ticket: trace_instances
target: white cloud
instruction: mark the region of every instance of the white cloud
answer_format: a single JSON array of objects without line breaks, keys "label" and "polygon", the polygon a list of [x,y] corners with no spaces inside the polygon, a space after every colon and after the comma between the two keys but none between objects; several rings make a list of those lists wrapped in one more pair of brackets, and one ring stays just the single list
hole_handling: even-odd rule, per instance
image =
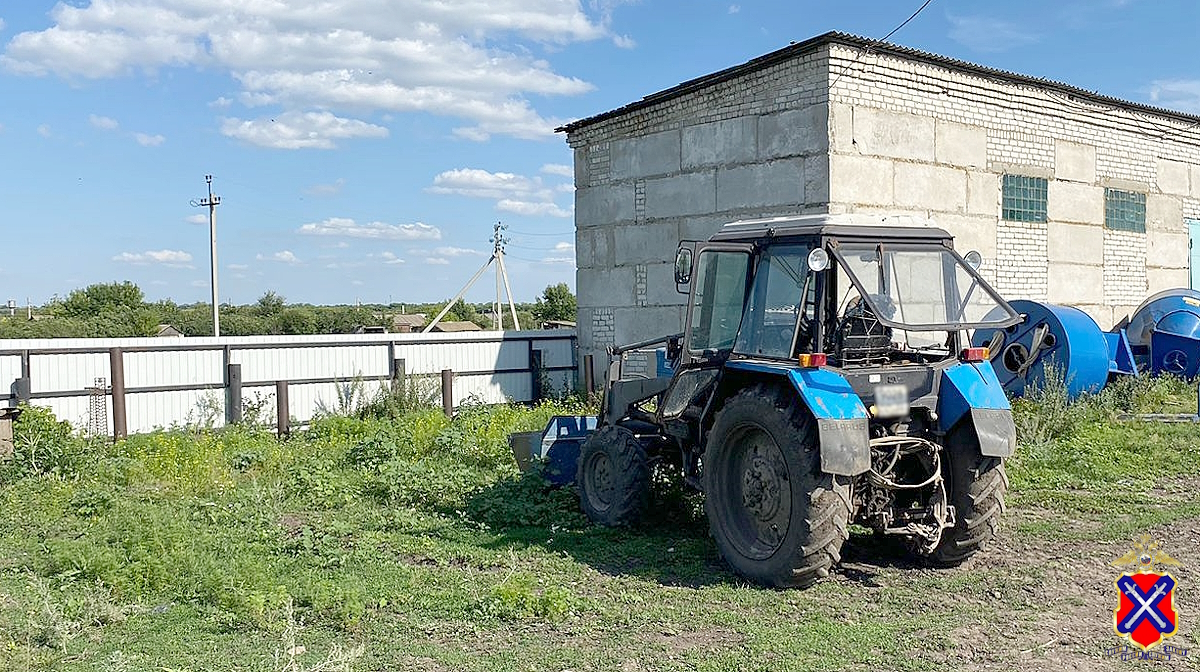
[{"label": "white cloud", "polygon": [[163,249],[165,250],[153,250],[140,253],[124,252],[112,257],[112,261],[135,264],[160,264],[175,267],[190,267],[192,260],[192,255],[184,251]]},{"label": "white cloud", "polygon": [[1194,114],[1200,114],[1200,80],[1177,80],[1155,80],[1150,87],[1150,100],[1156,105]]},{"label": "white cloud", "polygon": [[436,227],[422,223],[393,225],[380,222],[372,222],[359,225],[352,218],[328,218],[322,222],[304,224],[297,231],[302,234],[309,235],[337,236],[370,239],[413,240],[441,240],[441,231]]},{"label": "white cloud", "polygon": [[540,172],[550,175],[562,176],[574,179],[574,170],[572,166],[563,164],[546,164],[541,167]]},{"label": "white cloud", "polygon": [[388,251],[384,251],[379,256],[383,259],[385,264],[401,264],[405,263],[405,260],[398,257],[395,253]]},{"label": "white cloud", "polygon": [[51,127],[47,124],[42,124],[37,127],[36,131],[39,135],[45,138],[50,138],[53,134]]},{"label": "white cloud", "polygon": [[138,132],[133,135],[140,146],[147,147],[157,147],[164,143],[166,139],[163,135],[159,134],[150,135],[148,134]]},{"label": "white cloud", "polygon": [[256,259],[262,261],[275,261],[290,264],[296,264],[300,261],[290,250],[284,250],[268,255],[261,254],[256,255]]},{"label": "white cloud", "polygon": [[240,264],[232,263],[228,264],[227,268],[231,270],[240,271],[249,270],[250,266],[246,264]]},{"label": "white cloud", "polygon": [[225,135],[257,146],[280,149],[301,149],[305,148],[332,149],[336,147],[335,140],[388,137],[388,132],[386,128],[359,120],[339,117],[327,111],[315,112],[288,111],[272,118],[266,117],[250,120],[227,118],[222,120],[221,132]]},{"label": "white cloud", "polygon": [[740,13],[741,9],[740,5],[733,4],[729,6],[728,11],[729,14],[735,14]]},{"label": "white cloud", "polygon": [[[464,120],[456,135],[479,141],[497,133],[527,138],[551,138],[553,127],[564,120],[543,117],[529,102],[533,97],[575,95],[593,89],[588,82],[560,74],[537,54],[539,42],[557,48],[568,43],[610,37],[620,46],[632,46],[632,39],[610,32],[611,13],[620,2],[581,2],[577,0],[494,0],[487,2],[439,2],[431,0],[342,0],[338,2],[221,1],[214,6],[192,0],[93,0],[89,3],[58,2],[50,13],[51,27],[14,35],[0,55],[0,67],[13,73],[34,76],[56,75],[68,80],[112,78],[133,75],[151,77],[164,68],[198,67],[227,76],[240,83],[239,99],[245,104],[277,106],[279,114],[318,109],[332,113],[425,112]],[[217,109],[233,103],[223,96],[212,103]]]},{"label": "white cloud", "polygon": [[197,225],[205,225],[209,224],[209,216],[206,214],[198,214],[200,213],[186,216],[183,220],[187,223]]},{"label": "white cloud", "polygon": [[541,263],[550,264],[555,264],[574,265],[576,260],[573,256],[569,257],[562,256],[558,257],[546,257],[541,260]]},{"label": "white cloud", "polygon": [[6,24],[3,18],[0,18],[0,30],[3,30],[6,26]]},{"label": "white cloud", "polygon": [[558,242],[554,247],[555,252],[573,252],[575,249],[575,244],[568,242]]},{"label": "white cloud", "polygon": [[612,39],[614,45],[619,48],[624,49],[634,49],[636,46],[636,42],[632,37],[625,35],[615,35]]},{"label": "white cloud", "polygon": [[449,265],[450,263],[449,259],[438,257],[429,257],[425,259],[425,263],[431,265]]},{"label": "white cloud", "polygon": [[89,115],[89,123],[94,127],[103,130],[116,130],[119,126],[119,122],[109,117],[92,114],[93,115]]},{"label": "white cloud", "polygon": [[210,108],[219,109],[227,109],[233,104],[233,100],[224,96],[220,96],[208,104]]},{"label": "white cloud", "polygon": [[948,37],[963,45],[978,52],[998,52],[1039,42],[1041,37],[1028,26],[992,17],[982,16],[959,16],[947,14],[947,18],[951,25]]},{"label": "white cloud", "polygon": [[482,169],[462,168],[442,172],[435,177],[433,185],[426,190],[432,193],[490,199],[496,201],[496,210],[529,216],[571,217],[572,211],[559,206],[553,201],[559,189],[544,184],[540,176],[531,177],[503,172],[490,172]]},{"label": "white cloud", "polygon": [[435,248],[431,253],[441,257],[478,256],[483,256],[488,253],[473,249],[448,246]]},{"label": "white cloud", "polygon": [[331,183],[315,184],[308,187],[304,190],[305,194],[316,196],[333,196],[339,194],[345,184],[345,178],[338,178]]}]

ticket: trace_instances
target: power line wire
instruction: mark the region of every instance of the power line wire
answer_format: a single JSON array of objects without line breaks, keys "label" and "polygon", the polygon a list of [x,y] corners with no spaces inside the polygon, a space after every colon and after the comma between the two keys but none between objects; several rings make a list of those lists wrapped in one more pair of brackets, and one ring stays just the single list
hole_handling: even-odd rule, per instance
[{"label": "power line wire", "polygon": [[841,77],[859,61],[863,55],[870,51],[873,46],[884,42],[913,20],[929,6],[933,0],[925,0],[910,16],[894,28],[884,36],[869,43],[867,47],[861,49],[853,61],[840,71],[828,87],[831,91]]}]

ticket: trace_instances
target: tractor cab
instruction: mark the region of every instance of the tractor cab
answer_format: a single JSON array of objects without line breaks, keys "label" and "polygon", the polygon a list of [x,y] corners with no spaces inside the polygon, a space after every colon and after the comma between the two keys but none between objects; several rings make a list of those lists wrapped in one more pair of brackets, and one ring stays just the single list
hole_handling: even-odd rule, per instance
[{"label": "tractor cab", "polygon": [[[931,226],[894,226],[887,220],[848,222],[849,216],[819,215],[740,221],[726,225],[708,241],[681,243],[674,266],[677,289],[688,297],[683,333],[613,349],[597,431],[582,445],[576,474],[582,508],[594,521],[610,525],[631,523],[646,505],[650,467],[663,464],[680,470],[687,483],[703,491],[713,536],[724,558],[742,576],[774,586],[804,586],[825,575],[836,563],[851,522],[900,538],[917,556],[935,564],[960,564],[991,537],[1000,512],[1006,482],[1002,462],[1017,446],[1011,408],[983,347],[970,347],[973,330],[1000,331],[1022,319],[979,273],[979,254],[959,255],[948,232]],[[657,378],[621,375],[626,351],[665,342],[674,373]]]}]

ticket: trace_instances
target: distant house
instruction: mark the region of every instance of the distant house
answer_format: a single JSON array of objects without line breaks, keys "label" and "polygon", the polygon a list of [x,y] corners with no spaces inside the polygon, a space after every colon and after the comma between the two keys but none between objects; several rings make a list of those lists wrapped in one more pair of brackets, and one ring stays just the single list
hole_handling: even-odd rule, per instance
[{"label": "distant house", "polygon": [[354,326],[352,333],[357,334],[383,334],[388,333],[387,327],[382,325],[360,325],[362,324]]},{"label": "distant house", "polygon": [[392,317],[392,331],[396,333],[407,333],[419,331],[425,324],[427,316],[423,313],[414,313],[412,314],[406,314],[396,315]]},{"label": "distant house", "polygon": [[184,337],[184,334],[177,328],[169,324],[158,324],[155,336],[158,337],[179,338]]},{"label": "distant house", "polygon": [[577,325],[575,321],[557,320],[548,320],[541,323],[541,328],[546,330],[553,329],[575,329]]},{"label": "distant house", "polygon": [[473,322],[465,321],[441,321],[434,326],[430,331],[437,332],[446,332],[444,333],[457,332],[482,331],[481,327]]}]

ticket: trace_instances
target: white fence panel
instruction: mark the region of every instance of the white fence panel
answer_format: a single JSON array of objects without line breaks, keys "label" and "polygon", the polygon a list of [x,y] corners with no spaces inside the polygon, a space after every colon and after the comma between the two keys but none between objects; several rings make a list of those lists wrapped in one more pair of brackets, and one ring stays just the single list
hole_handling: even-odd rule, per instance
[{"label": "white fence panel", "polygon": [[[392,374],[394,360],[402,360],[407,375],[418,375],[435,400],[440,398],[440,370],[455,371],[452,399],[457,406],[470,398],[487,403],[531,400],[535,389],[531,350],[541,350],[542,380],[550,385],[543,394],[557,394],[575,386],[575,332],[553,331],[313,336],[268,336],[172,339],[52,339],[0,340],[0,404],[11,406],[18,403],[16,382],[28,368],[30,402],[50,407],[56,416],[81,427],[115,428],[113,379],[123,379],[124,425],[129,433],[187,424],[222,426],[231,410],[226,407],[228,364],[240,364],[243,407],[260,406],[260,420],[271,421],[275,416],[275,381],[288,381],[289,417],[303,424],[320,411],[339,412],[349,411],[372,399]],[[99,378],[110,388],[100,400],[89,395]],[[117,377],[111,367],[115,357],[122,365]]]}]

